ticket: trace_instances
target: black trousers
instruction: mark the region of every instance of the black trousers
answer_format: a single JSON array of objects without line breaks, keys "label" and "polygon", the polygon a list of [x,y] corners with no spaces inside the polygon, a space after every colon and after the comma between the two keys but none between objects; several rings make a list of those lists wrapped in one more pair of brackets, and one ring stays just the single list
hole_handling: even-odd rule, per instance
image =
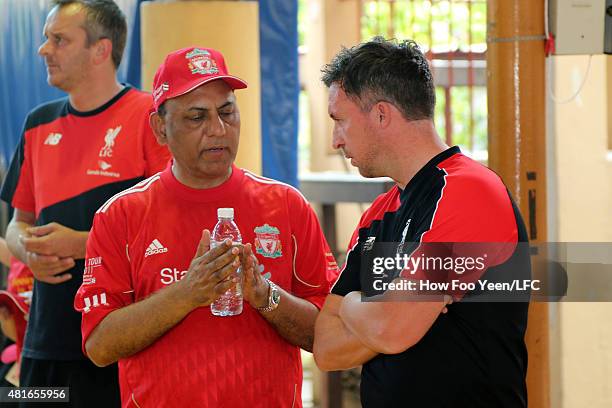
[{"label": "black trousers", "polygon": [[113,408],[121,406],[118,379],[118,369],[116,364],[101,368],[97,367],[90,360],[64,361],[31,359],[23,357],[21,365],[20,378],[20,387],[69,387],[69,403],[47,403],[33,402],[20,404],[20,408],[40,408],[44,406],[96,408]]}]

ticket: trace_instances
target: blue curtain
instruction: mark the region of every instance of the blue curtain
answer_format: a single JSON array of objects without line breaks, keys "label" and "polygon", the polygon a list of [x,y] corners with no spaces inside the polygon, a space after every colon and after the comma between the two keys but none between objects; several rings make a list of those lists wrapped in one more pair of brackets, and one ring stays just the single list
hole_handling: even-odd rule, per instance
[{"label": "blue curtain", "polygon": [[5,169],[19,138],[23,122],[28,111],[40,103],[60,97],[62,93],[46,84],[46,71],[43,61],[37,54],[37,50],[43,39],[42,33],[47,11],[40,6],[41,2],[28,0],[7,0],[0,2],[0,82],[2,86],[0,90],[0,148],[2,149],[0,158]]},{"label": "blue curtain", "polygon": [[[46,81],[46,70],[43,60],[36,52],[44,39],[42,32],[49,9],[48,3],[37,0],[2,0],[0,4],[0,80],[2,86],[0,90],[0,163],[5,169],[19,140],[25,117],[30,110],[42,103],[65,96],[63,92],[48,85]],[[133,27],[138,0],[115,0],[124,12],[129,26]],[[134,30],[130,31],[123,61],[118,72],[119,80],[126,82],[127,67],[131,58],[132,39]],[[137,50],[139,58],[140,46]]]},{"label": "blue curtain", "polygon": [[259,9],[260,15],[260,50],[262,98],[261,102],[262,118],[262,167],[264,175],[297,187],[297,169],[298,165],[297,146],[299,104],[298,47],[297,14],[297,0],[261,0]]}]

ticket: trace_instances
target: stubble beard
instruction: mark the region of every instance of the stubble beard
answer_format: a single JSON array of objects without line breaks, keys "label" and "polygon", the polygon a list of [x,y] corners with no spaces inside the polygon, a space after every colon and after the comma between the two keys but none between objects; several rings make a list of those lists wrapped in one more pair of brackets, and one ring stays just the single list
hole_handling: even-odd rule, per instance
[{"label": "stubble beard", "polygon": [[71,72],[67,73],[61,71],[62,77],[54,79],[48,74],[47,82],[52,86],[69,94],[75,90],[80,86],[86,86],[87,82],[86,77],[91,68],[86,62],[85,57],[76,61],[76,65],[72,67]]}]

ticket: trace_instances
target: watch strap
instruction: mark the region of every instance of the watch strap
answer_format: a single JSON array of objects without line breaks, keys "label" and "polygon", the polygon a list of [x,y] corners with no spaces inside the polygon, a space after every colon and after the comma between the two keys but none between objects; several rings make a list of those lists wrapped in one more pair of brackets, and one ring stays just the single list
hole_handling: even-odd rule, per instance
[{"label": "watch strap", "polygon": [[273,292],[278,292],[278,286],[271,281],[267,279],[267,281],[269,285],[268,302],[267,306],[263,307],[260,307],[256,308],[258,311],[263,312],[269,312],[275,310],[278,306],[279,302],[274,302],[273,297]]}]

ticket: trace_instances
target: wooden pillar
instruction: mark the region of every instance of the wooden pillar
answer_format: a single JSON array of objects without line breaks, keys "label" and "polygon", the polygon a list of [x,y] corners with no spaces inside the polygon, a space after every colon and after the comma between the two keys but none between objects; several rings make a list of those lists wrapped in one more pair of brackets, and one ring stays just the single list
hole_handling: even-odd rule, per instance
[{"label": "wooden pillar", "polygon": [[187,46],[200,46],[218,49],[224,56],[230,73],[248,81],[248,89],[235,91],[241,115],[241,131],[240,144],[236,160],[237,165],[261,174],[261,100],[258,3],[254,1],[168,1],[166,2],[145,2],[141,4],[142,80],[143,89],[150,91],[154,74],[166,55],[170,52]]},{"label": "wooden pillar", "polygon": [[[488,0],[488,47],[487,51],[488,93],[489,166],[501,176],[515,199],[524,217],[531,242],[545,242],[547,238],[546,196],[545,95],[544,10],[544,0]],[[526,339],[529,355],[527,380],[529,407],[550,408],[548,313],[548,303],[531,303]]]}]

